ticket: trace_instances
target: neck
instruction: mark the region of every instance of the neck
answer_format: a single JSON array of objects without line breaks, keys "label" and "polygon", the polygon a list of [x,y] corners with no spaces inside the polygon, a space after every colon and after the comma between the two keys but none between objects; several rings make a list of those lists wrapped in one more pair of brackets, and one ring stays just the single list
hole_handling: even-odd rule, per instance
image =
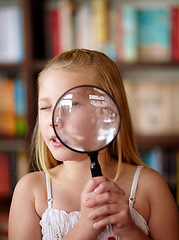
[{"label": "neck", "polygon": [[[70,180],[77,180],[75,179],[84,180],[88,180],[92,177],[90,167],[91,164],[90,157],[86,155],[87,156],[80,160],[71,161],[73,160],[63,162],[60,175],[62,174],[64,178],[66,178]],[[105,177],[112,179],[115,177],[117,167],[117,163],[115,160],[106,158],[106,154],[105,150],[103,150],[99,152],[98,157],[98,161],[101,167],[102,173]]]},{"label": "neck", "polygon": [[67,177],[69,179],[87,179],[91,178],[90,165],[90,161],[89,157],[87,157],[83,160],[77,161],[64,161],[63,166],[63,170],[65,175],[65,179]]}]

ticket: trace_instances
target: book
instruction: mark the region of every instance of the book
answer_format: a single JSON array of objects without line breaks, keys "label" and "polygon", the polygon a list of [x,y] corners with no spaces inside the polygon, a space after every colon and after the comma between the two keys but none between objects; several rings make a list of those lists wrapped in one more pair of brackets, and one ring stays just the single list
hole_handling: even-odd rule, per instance
[{"label": "book", "polygon": [[5,198],[10,197],[11,191],[11,174],[10,163],[10,159],[8,153],[2,152],[0,152],[0,197]]},{"label": "book", "polygon": [[172,60],[178,62],[179,60],[179,6],[172,6],[171,9],[171,48]]},{"label": "book", "polygon": [[80,48],[93,49],[95,44],[94,42],[93,35],[93,30],[92,13],[91,6],[89,2],[90,1],[85,1],[81,3],[74,15],[74,42],[75,48]]},{"label": "book", "polygon": [[16,6],[10,6],[6,7],[1,7],[0,10],[0,31],[1,35],[0,40],[0,62],[6,63],[15,62],[21,62],[24,58],[24,45],[23,32],[22,13],[20,7]]},{"label": "book", "polygon": [[61,51],[65,51],[70,50],[72,49],[74,44],[73,33],[73,18],[72,20],[73,12],[73,8],[72,4],[70,0],[60,0],[58,5],[57,7],[59,12],[60,12],[58,21],[59,21],[60,30],[59,31],[59,44],[61,47]]},{"label": "book", "polygon": [[28,126],[27,125],[27,110],[26,97],[26,93],[25,84],[22,79],[18,78],[17,78],[15,79],[14,80],[14,95],[15,105],[16,123],[16,135],[20,135],[21,136],[26,134]]},{"label": "book", "polygon": [[156,135],[167,135],[176,134],[178,130],[179,126],[178,125],[179,113],[177,101],[178,101],[178,83],[173,81],[174,82],[147,80],[148,79],[142,80],[136,80],[132,81],[125,79],[124,84],[126,91],[133,122],[135,133],[139,135],[149,135],[147,136]]},{"label": "book", "polygon": [[171,81],[172,93],[171,102],[172,100],[171,107],[171,111],[172,127],[172,134],[177,135],[179,134],[179,110],[178,106],[179,100],[179,83],[178,81],[174,81],[172,83]]},{"label": "book", "polygon": [[138,38],[139,44],[139,56],[142,61],[169,61],[171,58],[171,45],[170,30],[171,32],[170,25],[171,20],[170,15],[170,9],[167,7],[154,7],[146,8],[144,7],[139,9],[138,16],[138,26],[139,40]]},{"label": "book", "polygon": [[108,8],[107,1],[105,0],[92,0],[91,3],[92,15],[93,33],[92,37],[95,44],[93,48],[93,49],[104,52],[105,51],[106,43],[108,40],[109,29],[108,14]]},{"label": "book", "polygon": [[116,13],[115,11],[116,17],[116,35],[115,33],[116,39],[116,44],[117,58],[119,61],[126,62],[133,62],[137,60],[138,60],[138,12],[136,8],[134,6],[126,5],[121,6],[119,2],[116,7]]},{"label": "book", "polygon": [[14,86],[13,79],[5,78],[1,78],[0,81],[0,93],[1,91],[0,98],[0,134],[3,135],[13,136],[15,134],[16,130],[16,115],[15,110],[14,91]]},{"label": "book", "polygon": [[60,13],[60,9],[56,7],[54,7],[49,9],[49,21],[50,41],[50,45],[52,57],[54,57],[59,54],[62,50],[60,39],[61,29]]}]

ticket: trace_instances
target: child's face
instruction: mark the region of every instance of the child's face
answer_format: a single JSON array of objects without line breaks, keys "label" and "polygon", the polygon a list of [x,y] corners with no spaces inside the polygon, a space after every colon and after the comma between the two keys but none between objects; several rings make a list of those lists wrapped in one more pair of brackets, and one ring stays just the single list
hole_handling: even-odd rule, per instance
[{"label": "child's face", "polygon": [[[54,132],[52,125],[52,115],[53,109],[57,101],[61,95],[71,88],[79,85],[83,85],[88,84],[95,85],[95,81],[92,81],[83,76],[72,72],[67,72],[60,70],[50,70],[40,79],[39,96],[39,125],[42,136],[46,144],[55,158],[60,161],[80,159],[86,158],[86,154],[77,153],[68,149],[61,143],[57,139]],[[71,124],[79,125],[81,123],[74,121],[68,125],[72,126]]]}]

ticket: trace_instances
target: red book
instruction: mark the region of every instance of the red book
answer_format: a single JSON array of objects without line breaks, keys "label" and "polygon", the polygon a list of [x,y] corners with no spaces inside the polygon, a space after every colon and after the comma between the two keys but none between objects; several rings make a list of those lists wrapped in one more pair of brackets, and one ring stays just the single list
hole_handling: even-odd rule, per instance
[{"label": "red book", "polygon": [[56,56],[57,55],[61,52],[60,39],[61,26],[60,25],[60,8],[57,7],[49,10],[49,24],[50,30],[49,28],[50,34],[50,46],[51,44],[52,57]]},{"label": "red book", "polygon": [[7,153],[4,153],[0,152],[0,197],[1,197],[5,198],[10,196],[11,190],[11,176],[10,165],[10,161],[9,157]]},{"label": "red book", "polygon": [[171,44],[172,60],[175,61],[179,61],[179,6],[175,6],[171,8]]}]

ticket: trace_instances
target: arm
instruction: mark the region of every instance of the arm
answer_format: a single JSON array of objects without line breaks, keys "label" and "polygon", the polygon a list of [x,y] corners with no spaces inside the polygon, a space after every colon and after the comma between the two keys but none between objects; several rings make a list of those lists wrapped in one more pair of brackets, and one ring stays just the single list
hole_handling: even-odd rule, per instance
[{"label": "arm", "polygon": [[167,185],[162,177],[156,172],[151,170],[143,169],[147,172],[146,173],[143,178],[144,182],[146,182],[147,184],[147,179],[153,179],[149,181],[147,185],[146,183],[146,188],[148,191],[147,193],[149,197],[151,209],[151,212],[148,224],[151,231],[150,235],[151,239],[158,240],[162,239],[163,240],[178,240],[179,238],[179,218],[177,206],[176,207],[175,201]]},{"label": "arm", "polygon": [[10,210],[9,218],[8,235],[8,239],[11,240],[38,240],[42,239],[40,226],[39,223],[40,218],[39,217],[35,209],[35,199],[34,194],[32,190],[33,182],[32,178],[32,174],[29,174],[21,179],[18,183],[16,187],[14,192]]},{"label": "arm", "polygon": [[101,183],[106,181],[107,180],[103,177],[98,177],[96,178],[92,178],[86,185],[81,195],[81,216],[78,222],[73,229],[68,232],[63,238],[63,240],[72,240],[70,239],[77,240],[81,240],[79,239],[86,240],[96,240],[97,236],[103,231],[105,227],[101,227],[100,229],[95,229],[93,225],[96,222],[88,218],[89,213],[94,209],[92,208],[88,208],[86,205],[86,200],[93,197],[93,196],[97,194],[94,191],[97,186]]},{"label": "arm", "polygon": [[[125,194],[123,190],[119,188],[116,184],[110,181],[105,182],[99,185],[99,186],[95,191],[99,193],[92,199],[91,197],[88,207],[93,208],[93,212],[89,213],[89,218],[95,221],[94,228],[99,229],[105,225],[112,224],[114,233],[119,236],[120,236],[121,240],[150,240],[148,239],[157,240],[178,240],[178,213],[176,205],[174,200],[169,190],[167,185],[160,175],[154,171],[149,169],[142,170],[141,182],[139,188],[145,196],[145,198],[149,204],[150,210],[150,214],[148,223],[150,230],[150,237],[146,236],[135,224],[132,220],[130,214],[128,203],[128,198]],[[96,205],[96,209],[94,208]],[[101,219],[99,220],[99,216]]]}]

